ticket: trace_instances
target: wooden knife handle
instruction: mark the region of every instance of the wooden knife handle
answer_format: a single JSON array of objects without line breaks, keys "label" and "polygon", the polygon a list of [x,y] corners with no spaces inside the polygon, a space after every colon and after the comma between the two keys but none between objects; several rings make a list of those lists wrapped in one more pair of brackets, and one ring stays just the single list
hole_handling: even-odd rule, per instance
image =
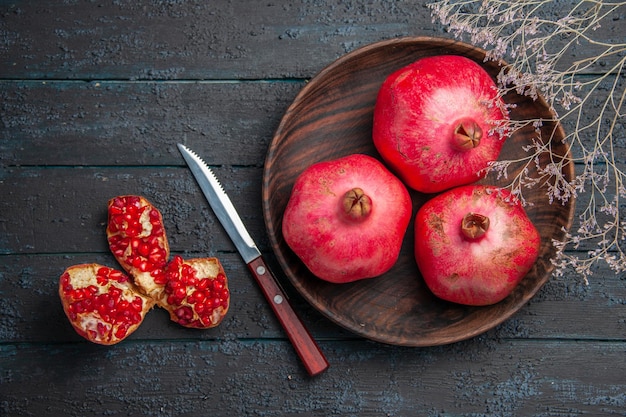
[{"label": "wooden knife handle", "polygon": [[307,330],[298,316],[289,303],[286,296],[277,283],[276,278],[271,271],[262,257],[258,257],[249,263],[248,267],[257,281],[270,305],[304,365],[309,375],[314,376],[326,370],[329,366],[328,362],[315,341]]}]

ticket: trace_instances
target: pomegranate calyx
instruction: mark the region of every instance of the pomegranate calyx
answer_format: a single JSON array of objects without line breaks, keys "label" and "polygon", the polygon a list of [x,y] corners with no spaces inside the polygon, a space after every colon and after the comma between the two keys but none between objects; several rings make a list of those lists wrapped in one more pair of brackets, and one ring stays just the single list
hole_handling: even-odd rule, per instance
[{"label": "pomegranate calyx", "polygon": [[363,221],[370,215],[372,208],[372,200],[361,188],[355,187],[345,193],[341,202],[343,211],[348,219],[355,221]]},{"label": "pomegranate calyx", "polygon": [[477,147],[479,145],[483,135],[483,132],[481,128],[475,120],[471,118],[464,118],[457,123],[453,133],[452,143],[455,148],[462,151],[470,150]]},{"label": "pomegranate calyx", "polygon": [[461,225],[461,232],[467,239],[472,240],[476,240],[481,238],[488,231],[489,227],[490,221],[488,217],[481,214],[469,212],[463,217]]}]

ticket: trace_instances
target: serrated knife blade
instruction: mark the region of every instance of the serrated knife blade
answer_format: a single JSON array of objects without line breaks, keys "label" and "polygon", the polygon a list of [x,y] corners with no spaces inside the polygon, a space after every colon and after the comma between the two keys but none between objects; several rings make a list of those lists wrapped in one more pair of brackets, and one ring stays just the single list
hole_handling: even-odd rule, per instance
[{"label": "serrated knife blade", "polygon": [[268,266],[242,221],[234,206],[217,178],[213,172],[200,156],[182,144],[177,144],[178,148],[216,216],[233,242],[257,282],[304,365],[309,375],[314,376],[326,370],[329,365],[319,347],[293,309],[274,275]]}]

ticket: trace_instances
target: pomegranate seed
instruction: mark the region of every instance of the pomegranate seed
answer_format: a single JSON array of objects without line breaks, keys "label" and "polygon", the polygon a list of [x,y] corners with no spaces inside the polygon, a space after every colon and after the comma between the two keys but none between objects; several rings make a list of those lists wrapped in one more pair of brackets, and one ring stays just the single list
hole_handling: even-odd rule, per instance
[{"label": "pomegranate seed", "polygon": [[148,272],[150,269],[150,265],[147,261],[143,260],[140,260],[142,261],[138,263],[138,269],[142,272]]},{"label": "pomegranate seed", "polygon": [[188,298],[190,303],[201,303],[206,297],[204,293],[200,291],[195,291],[197,292],[192,293],[190,297]]},{"label": "pomegranate seed", "polygon": [[130,245],[133,250],[138,250],[138,249],[142,242],[141,239],[137,238],[132,238],[131,241]]},{"label": "pomegranate seed", "polygon": [[175,314],[181,319],[190,320],[193,318],[193,312],[191,308],[187,306],[183,306],[175,310]]},{"label": "pomegranate seed", "polygon": [[151,248],[150,247],[147,243],[143,242],[141,242],[141,243],[137,248],[137,250],[140,255],[147,258],[150,253]]},{"label": "pomegranate seed", "polygon": [[135,221],[133,224],[129,224],[127,227],[126,232],[127,235],[132,237],[136,237],[140,235],[142,230],[141,226],[137,223]]},{"label": "pomegranate seed", "polygon": [[82,301],[82,307],[83,307],[85,311],[92,311],[93,301],[91,298],[86,298],[86,299]]},{"label": "pomegranate seed", "polygon": [[143,305],[143,300],[139,297],[135,297],[132,302],[131,305],[134,311],[138,312],[142,311]]},{"label": "pomegranate seed", "polygon": [[164,262],[163,256],[160,252],[158,253],[154,253],[150,254],[148,258],[149,262],[156,265],[165,263]]},{"label": "pomegranate seed", "polygon": [[152,275],[154,279],[154,283],[158,285],[159,286],[165,286],[167,283],[168,282],[166,277],[165,275],[161,273],[157,274],[154,274],[154,270],[151,274]]},{"label": "pomegranate seed", "polygon": [[107,329],[106,325],[100,322],[98,322],[97,327],[97,331],[100,336],[101,336],[105,335],[108,329]]},{"label": "pomegranate seed", "polygon": [[167,284],[168,289],[169,289],[172,291],[182,287],[183,285],[181,282],[175,279],[170,279]]},{"label": "pomegranate seed", "polygon": [[125,324],[123,324],[119,326],[115,333],[115,337],[119,338],[117,339],[122,339],[126,336],[129,326]]},{"label": "pomegranate seed", "polygon": [[182,301],[186,296],[186,289],[181,287],[176,290],[175,293],[176,298]]},{"label": "pomegranate seed", "polygon": [[118,271],[112,270],[109,274],[108,276],[109,278],[118,282],[124,282],[128,281],[128,277],[120,271]]},{"label": "pomegranate seed", "polygon": [[126,218],[130,220],[131,219],[136,216],[139,210],[139,207],[133,203],[130,204],[126,206]]}]

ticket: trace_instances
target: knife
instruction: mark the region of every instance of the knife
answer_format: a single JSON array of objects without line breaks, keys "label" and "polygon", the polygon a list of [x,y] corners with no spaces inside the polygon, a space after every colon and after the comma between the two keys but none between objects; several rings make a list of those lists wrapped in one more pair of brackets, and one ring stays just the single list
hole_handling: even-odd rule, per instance
[{"label": "knife", "polygon": [[177,144],[180,151],[211,207],[253,275],[304,365],[309,375],[314,376],[325,370],[330,366],[317,344],[291,306],[287,298],[244,225],[234,206],[214,173],[202,159],[194,152],[182,144]]}]

